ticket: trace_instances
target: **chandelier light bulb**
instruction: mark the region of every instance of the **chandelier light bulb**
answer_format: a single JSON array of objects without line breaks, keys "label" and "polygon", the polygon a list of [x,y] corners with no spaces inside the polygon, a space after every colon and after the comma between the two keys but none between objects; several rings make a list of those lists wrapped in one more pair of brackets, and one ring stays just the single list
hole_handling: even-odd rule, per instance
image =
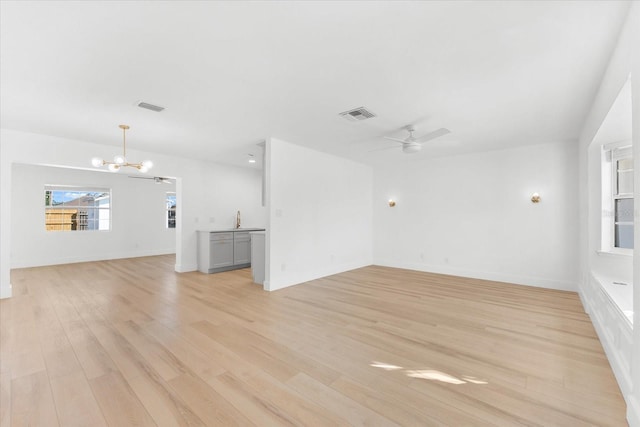
[{"label": "chandelier light bulb", "polygon": [[95,167],[99,167],[103,166],[103,160],[99,158],[95,157],[92,160],[92,165]]},{"label": "chandelier light bulb", "polygon": [[142,162],[142,166],[147,170],[152,168],[153,166],[153,162],[149,160],[146,160]]},{"label": "chandelier light bulb", "polygon": [[139,170],[141,173],[145,173],[148,172],[149,169],[145,166],[143,164],[140,168],[139,166]]},{"label": "chandelier light bulb", "polygon": [[126,161],[125,157],[120,155],[116,155],[114,158],[114,162],[119,165],[123,165]]},{"label": "chandelier light bulb", "polygon": [[108,166],[108,170],[111,172],[117,172],[119,170],[120,166],[116,164],[109,164]]}]

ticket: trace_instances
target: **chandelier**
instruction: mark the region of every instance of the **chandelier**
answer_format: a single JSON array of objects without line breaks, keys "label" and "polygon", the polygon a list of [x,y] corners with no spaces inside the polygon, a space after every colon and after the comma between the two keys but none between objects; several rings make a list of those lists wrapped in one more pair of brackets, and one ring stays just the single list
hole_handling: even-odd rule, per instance
[{"label": "chandelier", "polygon": [[113,162],[107,161],[96,157],[92,159],[92,165],[95,167],[99,167],[106,166],[110,172],[117,172],[123,167],[131,167],[139,170],[140,172],[145,173],[154,165],[149,159],[139,163],[132,163],[127,161],[126,156],[126,132],[130,127],[127,125],[118,125],[123,131],[123,155],[115,155]]}]

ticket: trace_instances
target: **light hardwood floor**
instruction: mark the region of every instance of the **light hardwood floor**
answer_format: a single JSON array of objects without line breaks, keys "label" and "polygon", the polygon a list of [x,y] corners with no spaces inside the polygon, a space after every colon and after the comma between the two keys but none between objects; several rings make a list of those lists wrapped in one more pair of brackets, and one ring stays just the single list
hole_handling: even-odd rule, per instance
[{"label": "light hardwood floor", "polygon": [[249,269],[211,275],[173,272],[174,256],[164,256],[13,270],[14,297],[0,302],[0,426],[188,425],[199,426],[361,425],[454,426],[626,426],[624,402],[597,337],[576,293],[563,292],[373,266],[359,269],[268,294],[251,282]]}]

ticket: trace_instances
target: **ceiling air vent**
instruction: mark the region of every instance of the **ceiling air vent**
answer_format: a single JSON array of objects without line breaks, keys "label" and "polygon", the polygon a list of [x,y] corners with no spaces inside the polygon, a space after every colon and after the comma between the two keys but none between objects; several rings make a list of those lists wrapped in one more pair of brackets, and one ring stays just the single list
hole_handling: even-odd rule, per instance
[{"label": "ceiling air vent", "polygon": [[355,109],[340,113],[340,117],[341,116],[351,121],[360,121],[368,119],[376,116],[375,114],[363,107],[360,107]]},{"label": "ceiling air vent", "polygon": [[138,107],[150,110],[156,112],[160,112],[164,110],[166,108],[164,107],[163,107],[155,105],[140,101],[137,104]]}]

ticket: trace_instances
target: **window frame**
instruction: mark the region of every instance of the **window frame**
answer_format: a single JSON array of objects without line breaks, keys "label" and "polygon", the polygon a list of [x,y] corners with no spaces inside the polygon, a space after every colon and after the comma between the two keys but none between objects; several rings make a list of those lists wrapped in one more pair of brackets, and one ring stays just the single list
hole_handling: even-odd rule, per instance
[{"label": "window frame", "polygon": [[[169,230],[175,230],[177,225],[177,195],[176,191],[165,191],[165,228]],[[175,199],[175,207],[173,210],[174,215],[173,218],[173,227],[170,226],[171,220],[170,213],[172,209],[169,205],[168,201],[170,195],[173,195]]]},{"label": "window frame", "polygon": [[[633,155],[631,141],[619,141],[619,142],[603,145],[602,169],[602,181],[603,195],[602,199],[603,209],[601,245],[601,252],[617,255],[622,255],[633,256],[633,248],[623,248],[616,245],[616,225],[620,225],[621,221],[616,221],[616,201],[628,199],[634,200],[634,193],[618,193],[618,161],[626,159],[630,159],[632,162],[631,174],[635,173],[633,165]],[[635,228],[634,220],[631,223],[625,222],[626,225],[630,225]]]},{"label": "window frame", "polygon": [[[45,232],[108,232],[112,230],[112,192],[111,188],[96,187],[92,186],[68,185],[62,185],[44,184],[44,191],[45,198],[44,209],[44,224]],[[93,229],[89,228],[51,229],[47,229],[47,213],[53,211],[66,209],[91,210],[98,214],[93,220],[98,227]],[[51,204],[47,207],[46,200],[47,192],[66,192],[89,193],[101,193],[108,194],[108,204],[105,206],[77,206],[61,204],[62,205],[55,205]],[[105,229],[100,229],[101,224],[105,221],[100,213],[102,211],[107,213],[106,221],[109,227]]]}]

